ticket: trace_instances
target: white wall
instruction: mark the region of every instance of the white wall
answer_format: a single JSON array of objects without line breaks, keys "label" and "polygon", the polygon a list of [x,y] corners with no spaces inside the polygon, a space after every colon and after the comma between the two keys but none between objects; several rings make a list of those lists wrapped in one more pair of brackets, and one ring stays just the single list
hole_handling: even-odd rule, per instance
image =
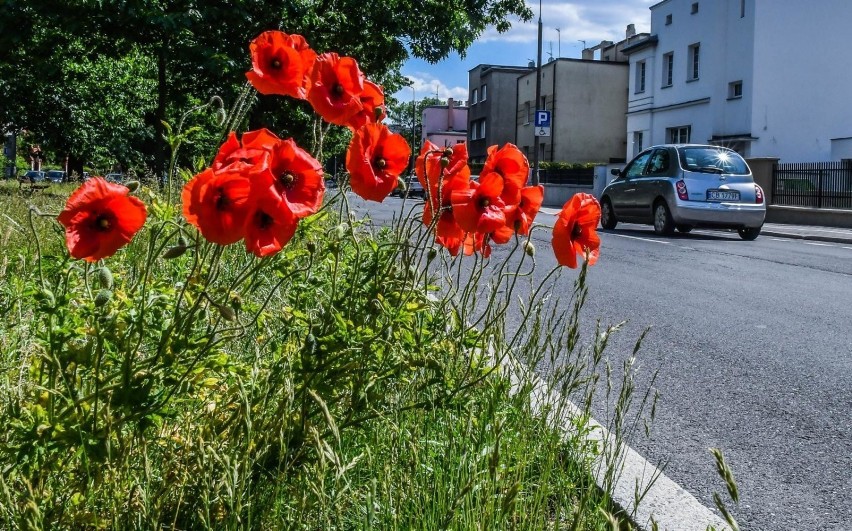
[{"label": "white wall", "polygon": [[831,138],[852,137],[852,62],[849,58],[849,33],[852,22],[852,0],[817,0],[809,2],[798,0],[753,0],[755,4],[754,104],[753,113],[754,136],[761,138],[754,145],[752,156],[778,156],[784,163],[831,160]]}]

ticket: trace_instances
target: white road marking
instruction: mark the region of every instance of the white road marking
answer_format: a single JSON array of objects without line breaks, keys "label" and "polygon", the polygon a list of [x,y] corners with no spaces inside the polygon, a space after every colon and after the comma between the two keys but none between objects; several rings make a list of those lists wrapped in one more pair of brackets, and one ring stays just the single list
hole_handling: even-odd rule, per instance
[{"label": "white road marking", "polygon": [[621,234],[614,233],[610,232],[609,234],[620,237],[625,238],[634,239],[642,241],[646,241],[664,244],[671,245],[672,242],[657,240],[648,238],[632,236]]},{"label": "white road marking", "polygon": [[852,247],[847,246],[843,246],[842,248],[852,250]]},{"label": "white road marking", "polygon": [[835,245],[827,243],[826,243],[806,242],[802,242],[807,245],[820,246],[829,246],[833,247]]}]

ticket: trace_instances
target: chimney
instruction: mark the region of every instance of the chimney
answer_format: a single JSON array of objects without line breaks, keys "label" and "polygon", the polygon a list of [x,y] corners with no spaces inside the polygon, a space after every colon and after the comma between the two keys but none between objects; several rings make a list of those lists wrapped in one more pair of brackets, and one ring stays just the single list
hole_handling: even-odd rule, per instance
[{"label": "chimney", "polygon": [[594,51],[595,50],[586,48],[582,50],[582,59],[585,60],[594,60]]},{"label": "chimney", "polygon": [[450,131],[454,129],[454,123],[453,119],[454,109],[454,101],[452,97],[449,97],[447,103],[448,112],[447,121],[447,129]]},{"label": "chimney", "polygon": [[629,39],[634,36],[636,35],[635,24],[628,24],[626,28],[626,38]]}]

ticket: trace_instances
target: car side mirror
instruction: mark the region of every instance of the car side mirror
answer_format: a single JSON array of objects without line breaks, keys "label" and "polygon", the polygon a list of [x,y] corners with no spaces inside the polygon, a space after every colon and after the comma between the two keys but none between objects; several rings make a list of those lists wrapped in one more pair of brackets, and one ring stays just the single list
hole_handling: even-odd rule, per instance
[{"label": "car side mirror", "polygon": [[609,172],[613,175],[617,177],[620,177],[621,175],[621,170],[616,168],[614,168]]}]

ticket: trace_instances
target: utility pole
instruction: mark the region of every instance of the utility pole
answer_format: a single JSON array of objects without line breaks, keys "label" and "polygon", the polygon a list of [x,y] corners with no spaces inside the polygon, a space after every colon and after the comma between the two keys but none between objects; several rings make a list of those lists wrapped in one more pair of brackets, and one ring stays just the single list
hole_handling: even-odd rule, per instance
[{"label": "utility pole", "polygon": [[417,145],[418,145],[416,133],[417,129],[416,102],[416,92],[414,87],[412,84],[412,127],[411,125],[412,130],[411,159],[411,171],[415,170],[416,159],[418,155],[417,151]]},{"label": "utility pole", "polygon": [[561,33],[560,28],[555,28],[558,35],[558,45],[557,58],[561,58]]},{"label": "utility pole", "polygon": [[[542,33],[543,27],[541,15],[541,0],[539,0],[539,7],[538,32],[537,52],[536,75],[536,93],[534,105],[535,111],[539,110],[541,95],[541,73],[542,51]],[[533,177],[532,182],[533,186],[539,185],[539,160],[540,138],[536,133],[534,127],[534,136]]]}]

